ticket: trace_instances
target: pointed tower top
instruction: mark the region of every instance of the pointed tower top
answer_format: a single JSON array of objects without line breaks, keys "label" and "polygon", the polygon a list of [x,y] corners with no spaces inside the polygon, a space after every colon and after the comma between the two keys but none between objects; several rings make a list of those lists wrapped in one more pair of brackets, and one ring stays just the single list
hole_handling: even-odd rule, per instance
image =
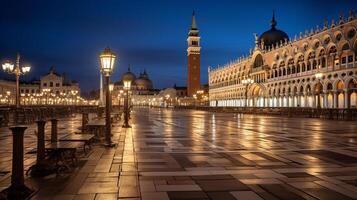
[{"label": "pointed tower top", "polygon": [[193,30],[197,30],[197,25],[195,17],[195,11],[193,10],[192,16],[192,20],[191,29]]},{"label": "pointed tower top", "polygon": [[275,17],[275,10],[273,10],[273,13],[271,23],[271,28],[274,29],[276,27],[277,23]]},{"label": "pointed tower top", "polygon": [[132,71],[131,70],[130,67],[130,63],[128,66],[128,72]]}]

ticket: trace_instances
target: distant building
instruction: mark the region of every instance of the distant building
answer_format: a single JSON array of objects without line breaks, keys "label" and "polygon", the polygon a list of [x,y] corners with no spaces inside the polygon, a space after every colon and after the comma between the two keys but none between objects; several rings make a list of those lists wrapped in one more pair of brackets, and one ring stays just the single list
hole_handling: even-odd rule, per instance
[{"label": "distant building", "polygon": [[140,73],[138,77],[132,72],[131,71],[130,67],[129,67],[127,72],[126,72],[122,75],[120,80],[114,83],[114,86],[112,94],[112,99],[113,105],[117,105],[119,104],[122,106],[124,102],[124,80],[129,81],[131,81],[131,87],[130,92],[132,103],[135,105],[148,105],[149,99],[151,99],[151,97],[159,92],[159,90],[155,89],[153,84],[148,74],[145,69],[142,73]]},{"label": "distant building", "polygon": [[51,67],[48,73],[41,77],[40,82],[40,91],[46,90],[50,90],[52,93],[59,94],[67,94],[73,92],[71,91],[76,91],[76,93],[80,94],[80,88],[78,82],[74,81],[70,81],[66,79],[64,75],[61,75],[56,72],[54,67]]},{"label": "distant building", "polygon": [[274,13],[271,22],[271,28],[260,36],[255,35],[255,47],[248,56],[240,58],[235,61],[215,69],[209,68],[209,98],[211,106],[222,106],[279,107],[311,107],[334,108],[348,108],[357,106],[357,23],[354,12],[350,12],[349,16],[346,20],[342,15],[336,24],[333,20],[329,26],[326,20],[322,28],[312,29],[290,39],[286,33],[276,28],[277,24]]},{"label": "distant building", "polygon": [[[41,76],[40,80],[33,80],[29,82],[21,81],[20,83],[20,87],[21,103],[24,104],[63,104],[61,103],[71,104],[79,100],[80,89],[79,84],[75,81],[70,81],[66,79],[62,74],[62,76],[56,73],[54,68],[52,67],[48,73],[42,76]],[[16,82],[12,80],[0,80],[0,104],[13,104],[15,99],[16,93]]]}]

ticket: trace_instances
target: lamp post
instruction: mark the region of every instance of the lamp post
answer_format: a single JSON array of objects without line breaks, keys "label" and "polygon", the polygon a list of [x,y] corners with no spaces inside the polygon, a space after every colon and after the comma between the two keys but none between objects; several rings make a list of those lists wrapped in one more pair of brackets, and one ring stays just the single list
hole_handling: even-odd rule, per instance
[{"label": "lamp post", "polygon": [[[109,83],[109,88],[110,94],[111,94],[112,94],[112,93],[114,89],[114,85],[112,82],[110,85]],[[112,99],[112,95],[111,95],[110,95],[110,109],[112,112],[113,108]]]},{"label": "lamp post", "polygon": [[125,96],[124,103],[124,121],[123,128],[129,128],[131,127],[128,122],[129,118],[129,92],[131,85],[131,80],[125,80],[123,81],[124,83]]},{"label": "lamp post", "polygon": [[109,88],[110,80],[110,74],[112,73],[116,56],[109,48],[105,48],[101,53],[99,57],[100,57],[101,71],[106,78],[106,85],[105,83],[106,91],[106,109],[105,107],[106,113],[106,132],[105,137],[107,142],[106,146],[111,147],[115,146],[114,145],[111,140],[111,126],[110,107],[110,86]]},{"label": "lamp post", "polygon": [[246,86],[245,91],[245,107],[247,107],[248,103],[248,99],[247,95],[248,93],[248,89],[249,85],[254,83],[254,80],[249,78],[242,80],[243,85],[244,85]]},{"label": "lamp post", "polygon": [[16,78],[16,96],[15,94],[16,100],[15,99],[16,104],[16,108],[19,108],[20,106],[20,89],[19,80],[20,76],[25,74],[29,72],[31,68],[30,66],[25,65],[20,68],[20,55],[18,52],[16,59],[16,65],[14,69],[14,64],[13,64],[9,61],[5,61],[2,65],[3,70],[9,73],[10,74],[15,74]]}]

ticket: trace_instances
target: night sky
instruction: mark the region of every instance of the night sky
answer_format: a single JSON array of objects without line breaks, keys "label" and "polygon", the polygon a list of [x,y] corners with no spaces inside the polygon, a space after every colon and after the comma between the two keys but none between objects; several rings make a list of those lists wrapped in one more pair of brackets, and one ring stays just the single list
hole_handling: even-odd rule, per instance
[{"label": "night sky", "polygon": [[[333,17],[336,21],[341,12],[346,18],[351,7],[356,11],[357,4],[355,0],[335,0],[313,1],[309,0],[287,1],[253,1],[221,0],[217,1],[199,0],[179,0],[175,1],[165,0],[140,1],[130,0],[126,1],[120,0],[26,0],[1,0],[0,25],[0,59],[15,58],[16,52],[20,52],[24,61],[32,65],[32,72],[23,79],[37,78],[48,71],[51,66],[55,67],[60,74],[65,73],[67,77],[79,81],[82,90],[87,91],[99,87],[98,53],[108,46],[117,53],[119,59],[116,65],[112,80],[117,81],[122,73],[126,71],[129,64],[136,74],[146,69],[156,88],[171,87],[175,83],[179,85],[186,85],[186,43],[187,35],[191,22],[192,11],[196,10],[196,18],[201,37],[201,84],[207,83],[207,66],[215,66],[224,64],[246,53],[254,46],[253,32],[260,34],[270,28],[270,20],[274,9],[276,13],[277,28],[283,30],[292,38],[301,32],[315,28],[317,24],[321,28],[325,17],[330,22]],[[1,77],[6,76],[1,72]]]}]

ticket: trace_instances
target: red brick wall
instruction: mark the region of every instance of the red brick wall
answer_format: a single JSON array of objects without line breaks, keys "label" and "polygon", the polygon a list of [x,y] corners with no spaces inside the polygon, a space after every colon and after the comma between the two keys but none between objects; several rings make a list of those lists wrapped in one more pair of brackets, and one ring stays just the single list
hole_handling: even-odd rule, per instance
[{"label": "red brick wall", "polygon": [[200,54],[192,54],[188,55],[188,71],[187,84],[188,96],[191,96],[196,93],[196,91],[200,89]]}]

